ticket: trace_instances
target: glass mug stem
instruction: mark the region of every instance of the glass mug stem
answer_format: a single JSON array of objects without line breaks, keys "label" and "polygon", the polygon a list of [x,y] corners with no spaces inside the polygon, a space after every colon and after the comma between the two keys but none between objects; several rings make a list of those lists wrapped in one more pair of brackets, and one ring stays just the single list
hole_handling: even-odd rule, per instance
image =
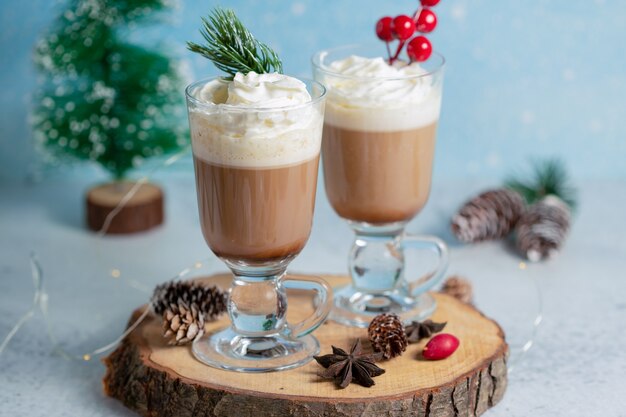
[{"label": "glass mug stem", "polygon": [[349,256],[349,269],[355,289],[372,294],[381,293],[396,289],[403,284],[402,278],[404,271],[404,253],[400,242],[400,235],[373,235],[361,234],[357,232]]},{"label": "glass mug stem", "polygon": [[[336,309],[332,313],[332,319],[347,325],[362,327],[367,327],[374,316],[383,313],[396,313],[404,320],[422,320],[433,312],[436,306],[434,299],[425,292],[442,280],[449,261],[449,254],[446,244],[440,239],[433,236],[421,236],[406,234],[402,228],[398,229],[390,226],[386,228],[359,227],[352,223],[356,233],[354,242],[349,255],[349,269],[352,280],[352,285],[339,289],[335,298]],[[411,282],[405,278],[405,251],[407,250],[431,250],[437,257],[437,265],[434,270]]]},{"label": "glass mug stem", "polygon": [[[251,271],[233,270],[233,280],[229,293],[227,307],[233,330],[242,335],[253,337],[263,337],[281,334],[296,339],[304,336],[315,330],[324,320],[328,315],[332,307],[332,290],[327,283],[320,278],[313,276],[287,276],[283,270],[275,274],[265,276],[251,275]],[[288,302],[286,288],[316,292],[315,305],[315,311],[307,318],[297,324],[289,324],[286,319],[287,306]]]},{"label": "glass mug stem", "polygon": [[[310,333],[323,323],[332,308],[332,290],[323,279],[312,276],[286,276],[284,268],[274,272],[259,273],[258,268],[232,269],[233,279],[228,295],[227,309],[231,323],[229,327],[193,343],[193,352],[196,358],[209,365],[224,369],[248,372],[263,372],[289,369],[300,366],[311,360],[313,355],[319,353],[319,343]],[[313,291],[317,294],[313,300],[313,311],[306,319],[294,324],[288,323],[286,315],[288,302],[287,289]]]}]

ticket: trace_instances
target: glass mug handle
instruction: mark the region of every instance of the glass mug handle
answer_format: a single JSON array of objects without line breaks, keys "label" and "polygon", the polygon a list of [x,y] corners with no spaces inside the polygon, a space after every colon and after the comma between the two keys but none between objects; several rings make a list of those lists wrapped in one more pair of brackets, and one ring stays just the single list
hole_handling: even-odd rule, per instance
[{"label": "glass mug handle", "polygon": [[432,271],[418,279],[414,281],[409,282],[409,291],[412,296],[416,296],[428,290],[441,281],[448,266],[449,262],[449,251],[447,245],[440,239],[434,236],[402,234],[400,244],[403,249],[429,249],[433,251],[437,254],[439,259],[437,267]]},{"label": "glass mug handle", "polygon": [[283,278],[284,288],[312,291],[317,291],[316,303],[316,309],[314,313],[307,318],[300,322],[295,324],[288,324],[289,332],[293,338],[297,338],[302,337],[312,332],[322,324],[330,312],[333,304],[332,289],[326,281],[319,277],[314,276],[292,275],[288,275]]}]

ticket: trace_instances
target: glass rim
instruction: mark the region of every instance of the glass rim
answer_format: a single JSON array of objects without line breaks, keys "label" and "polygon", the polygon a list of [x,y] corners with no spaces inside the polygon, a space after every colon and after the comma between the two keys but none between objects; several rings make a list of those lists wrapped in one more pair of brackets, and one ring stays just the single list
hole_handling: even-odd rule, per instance
[{"label": "glass rim", "polygon": [[[199,86],[215,80],[219,80],[229,82],[222,76],[212,76],[195,81],[189,84],[185,89],[185,95],[188,103],[192,103],[198,107],[214,109],[219,106],[219,111],[234,112],[271,112],[296,110],[314,105],[325,99],[327,94],[327,88],[321,83],[315,80],[308,78],[292,77],[310,85],[318,87],[320,92],[314,97],[312,96],[311,100],[303,103],[277,107],[250,107],[236,106],[224,104],[216,104],[203,101],[193,96],[192,91]],[[307,87],[307,91],[311,92]]]},{"label": "glass rim", "polygon": [[311,58],[311,63],[314,68],[328,75],[338,78],[357,80],[370,80],[393,81],[417,79],[431,76],[442,71],[445,67],[446,61],[443,55],[433,50],[431,57],[429,59],[435,58],[439,61],[434,68],[423,73],[417,74],[412,74],[400,76],[359,76],[349,75],[334,71],[322,63],[323,58],[330,53],[344,50],[348,50],[361,47],[368,47],[368,44],[350,44],[321,50],[315,53]]}]

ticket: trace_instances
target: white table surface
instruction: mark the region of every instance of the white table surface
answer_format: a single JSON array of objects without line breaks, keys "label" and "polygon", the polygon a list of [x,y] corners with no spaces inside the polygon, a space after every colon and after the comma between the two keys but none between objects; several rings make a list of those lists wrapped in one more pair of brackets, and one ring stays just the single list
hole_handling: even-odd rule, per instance
[{"label": "white table surface", "polygon": [[[543,301],[543,321],[537,330],[533,347],[515,365],[505,397],[487,416],[525,417],[626,416],[626,181],[581,183],[581,204],[568,242],[559,259],[519,269],[520,258],[506,243],[498,242],[465,247],[455,243],[448,230],[449,217],[468,196],[485,187],[486,183],[436,183],[426,210],[409,227],[410,231],[438,234],[451,244],[451,273],[460,273],[475,281],[478,307],[502,322],[511,340],[522,343],[530,332],[538,301],[532,285],[538,285]],[[0,184],[0,339],[32,304],[33,290],[28,254],[34,250],[43,268],[52,330],[64,349],[79,355],[115,339],[120,334],[132,309],[147,300],[149,289],[197,261],[208,258],[212,271],[225,270],[206,248],[199,229],[192,175],[178,173],[170,177],[157,176],[166,191],[167,224],[151,232],[130,237],[98,238],[83,227],[83,193],[90,181],[50,179],[37,184]],[[117,401],[103,396],[101,381],[105,369],[97,358],[88,361],[68,360],[53,352],[40,311],[17,334],[0,357],[0,416],[134,416]],[[291,267],[302,272],[344,272],[352,232],[333,214],[322,190],[318,195],[314,228],[309,244]],[[119,269],[121,277],[112,279],[111,270]]]}]

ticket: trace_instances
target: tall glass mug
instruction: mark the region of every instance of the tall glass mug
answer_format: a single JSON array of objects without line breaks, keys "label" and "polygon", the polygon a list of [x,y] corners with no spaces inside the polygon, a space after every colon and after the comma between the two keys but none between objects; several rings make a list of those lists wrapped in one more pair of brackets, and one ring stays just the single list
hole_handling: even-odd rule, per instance
[{"label": "tall glass mug", "polygon": [[[437,237],[408,235],[404,231],[406,224],[422,210],[429,196],[437,125],[440,111],[444,58],[436,53],[413,74],[380,75],[382,62],[359,64],[351,56],[374,58],[378,49],[368,46],[350,46],[318,52],[313,58],[314,78],[328,88],[322,149],[325,188],[330,203],[339,216],[347,220],[356,235],[349,257],[349,269],[353,283],[335,292],[335,305],[330,318],[347,325],[366,327],[375,315],[385,312],[397,313],[404,320],[425,318],[436,308],[435,299],[425,292],[440,281],[447,266],[448,254],[446,245]],[[438,266],[433,272],[410,282],[405,279],[405,249],[429,249],[438,256]]]},{"label": "tall glass mug", "polygon": [[[276,108],[243,107],[216,105],[198,99],[199,92],[210,83],[226,83],[218,78],[193,83],[186,89],[201,227],[210,249],[231,269],[233,276],[227,306],[231,323],[230,327],[204,337],[193,343],[193,352],[197,359],[211,366],[238,371],[259,372],[287,369],[302,365],[319,352],[319,343],[310,333],[322,323],[332,307],[331,288],[319,277],[290,277],[285,274],[287,266],[303,248],[310,234],[314,209],[325,100],[325,87],[314,81],[306,83],[312,101],[302,104]],[[317,291],[314,313],[302,322],[294,324],[286,322],[287,300],[286,287]]]}]

